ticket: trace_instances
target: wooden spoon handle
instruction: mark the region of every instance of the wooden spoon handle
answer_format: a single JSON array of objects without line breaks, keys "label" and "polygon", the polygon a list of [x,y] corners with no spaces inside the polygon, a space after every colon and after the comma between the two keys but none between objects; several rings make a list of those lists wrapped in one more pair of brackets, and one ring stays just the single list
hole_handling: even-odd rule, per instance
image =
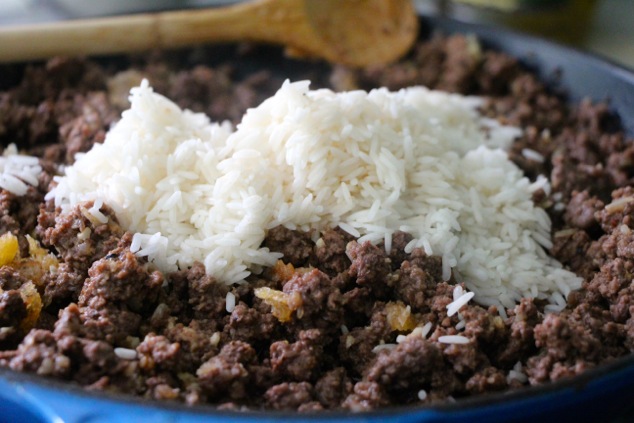
[{"label": "wooden spoon handle", "polygon": [[4,62],[47,58],[56,55],[80,55],[130,52],[150,49],[179,47],[198,43],[246,40],[286,44],[292,44],[294,38],[302,33],[309,38],[311,29],[297,4],[300,0],[261,0],[253,2],[241,3],[228,7],[133,15],[107,18],[74,20],[65,22],[0,28],[0,61]]}]

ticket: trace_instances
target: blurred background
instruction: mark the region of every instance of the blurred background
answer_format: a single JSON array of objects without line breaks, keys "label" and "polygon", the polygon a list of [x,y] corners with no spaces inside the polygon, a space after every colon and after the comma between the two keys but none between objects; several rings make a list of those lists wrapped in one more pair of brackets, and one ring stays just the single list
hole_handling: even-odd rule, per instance
[{"label": "blurred background", "polygon": [[[532,33],[602,55],[634,70],[634,0],[414,0],[422,12],[430,14],[440,14],[462,20],[505,26]],[[11,25],[79,18],[98,15],[109,15],[173,9],[187,7],[195,8],[236,2],[231,0],[112,0],[108,1],[82,0],[0,0],[0,25]]]}]

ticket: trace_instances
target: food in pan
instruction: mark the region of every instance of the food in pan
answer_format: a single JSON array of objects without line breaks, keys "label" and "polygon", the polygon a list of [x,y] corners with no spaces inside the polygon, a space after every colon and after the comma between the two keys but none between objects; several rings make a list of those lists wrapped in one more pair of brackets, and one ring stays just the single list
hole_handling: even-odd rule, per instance
[{"label": "food in pan", "polygon": [[631,352],[634,321],[630,313],[631,233],[633,149],[606,104],[586,101],[570,106],[509,55],[483,50],[473,36],[437,36],[422,42],[400,63],[360,70],[314,66],[271,57],[278,52],[249,47],[203,48],[106,61],[55,58],[42,65],[6,66],[0,102],[0,139],[4,147],[0,196],[0,366],[65,380],[89,389],[238,410],[265,409],[309,411],[332,409],[360,411],[405,404],[433,404],[567,378]]}]

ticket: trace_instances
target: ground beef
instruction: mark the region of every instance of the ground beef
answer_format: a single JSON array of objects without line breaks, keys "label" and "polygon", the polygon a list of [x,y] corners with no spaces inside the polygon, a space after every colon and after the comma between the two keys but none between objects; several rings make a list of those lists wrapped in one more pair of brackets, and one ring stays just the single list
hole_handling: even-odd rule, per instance
[{"label": "ground beef", "polygon": [[224,329],[224,333],[231,339],[241,340],[252,343],[270,340],[276,332],[277,328],[277,319],[269,312],[262,312],[255,308],[249,308],[246,304],[241,302],[234,308]]},{"label": "ground beef", "polygon": [[343,323],[343,297],[339,289],[325,273],[315,269],[311,271],[293,276],[283,287],[283,292],[290,295],[299,294],[302,306],[295,312],[296,318],[291,326],[297,331],[307,328],[316,328],[321,330],[324,335],[336,334]]},{"label": "ground beef", "polygon": [[176,342],[172,342],[164,336],[149,333],[137,347],[136,349],[140,357],[140,365],[144,370],[163,369],[168,370],[175,367],[180,358],[180,343]]},{"label": "ground beef", "polygon": [[590,197],[588,191],[576,192],[576,191],[572,193],[570,201],[566,206],[564,217],[566,224],[572,227],[585,230],[596,231],[598,224],[595,214],[603,209],[604,205],[602,201],[595,197]]},{"label": "ground beef", "polygon": [[[441,349],[437,345],[419,337],[411,336],[391,350],[378,354],[372,365],[365,371],[364,380],[376,383],[393,396],[416,396],[420,389],[432,387],[434,380],[438,381],[445,378],[443,374],[448,373]],[[448,378],[445,382],[450,386],[450,382]]]},{"label": "ground beef", "polygon": [[326,230],[321,236],[320,240],[317,241],[314,249],[315,261],[313,264],[330,275],[336,275],[345,272],[350,265],[350,259],[347,253],[347,244],[354,239],[351,235],[338,228],[333,230]]},{"label": "ground beef", "polygon": [[592,243],[592,239],[586,231],[570,228],[555,233],[551,250],[551,254],[555,255],[561,263],[575,269],[577,274],[584,277],[589,277],[598,269],[593,259],[594,255],[591,250]]},{"label": "ground beef", "polygon": [[205,393],[211,397],[217,397],[228,396],[233,400],[237,400],[246,398],[248,393],[250,382],[250,375],[249,368],[251,364],[255,364],[257,357],[256,351],[248,344],[241,341],[231,341],[222,348],[219,353],[205,362],[196,370],[196,374]]},{"label": "ground beef", "polygon": [[316,398],[324,408],[337,408],[342,401],[352,392],[352,383],[344,367],[337,367],[324,373],[322,377],[315,383],[315,396]]},{"label": "ground beef", "polygon": [[27,316],[26,305],[19,291],[15,290],[9,290],[1,293],[0,296],[0,326],[5,327],[15,327]]},{"label": "ground beef", "polygon": [[374,382],[369,382],[361,381],[354,384],[353,393],[346,397],[342,404],[343,408],[356,412],[363,411],[367,411],[387,406],[391,403],[386,393],[380,385]]},{"label": "ground beef", "polygon": [[226,310],[225,299],[228,289],[226,285],[216,282],[216,280],[205,273],[204,267],[199,263],[195,263],[191,268],[186,271],[187,276],[189,305],[193,312],[192,318],[197,319],[208,319],[212,320],[223,319]]},{"label": "ground beef", "polygon": [[[50,212],[46,209],[41,209],[39,233],[43,234],[42,243],[46,246],[54,248],[60,258],[62,271],[51,274],[46,277],[44,298],[46,304],[59,304],[69,300],[77,301],[85,279],[88,275],[88,271],[95,261],[105,256],[108,252],[116,247],[123,233],[113,212],[108,206],[102,206],[100,210],[107,218],[107,222],[103,223],[90,214],[89,209],[93,206],[92,202],[79,204],[67,213],[54,214],[54,218],[48,217]],[[55,226],[47,227],[42,226],[53,222]]]},{"label": "ground beef", "polygon": [[322,344],[324,339],[319,329],[310,329],[310,330],[298,332],[298,341],[291,343],[287,341],[278,341],[271,344],[269,353],[270,357],[270,362],[272,370],[283,378],[296,381],[312,381],[320,371],[320,363],[323,352]]},{"label": "ground beef", "polygon": [[385,249],[367,242],[360,244],[354,241],[347,245],[346,252],[352,261],[349,271],[350,275],[355,279],[357,284],[361,286],[367,286],[372,294],[379,299],[383,299],[388,298],[391,290],[391,262],[385,251]]},{"label": "ground beef", "polygon": [[0,209],[2,213],[0,216],[0,231],[3,233],[9,232],[15,235],[25,235],[31,233],[36,225],[39,208],[38,204],[43,201],[43,196],[35,187],[29,187],[25,196],[18,196],[5,190],[0,190]]},{"label": "ground beef", "polygon": [[308,235],[297,231],[293,231],[282,226],[279,226],[270,230],[263,245],[271,250],[283,253],[284,261],[298,267],[306,265],[313,252],[315,247]]},{"label": "ground beef", "polygon": [[[122,393],[154,400],[214,405],[223,410],[268,409],[313,412],[329,409],[361,411],[396,405],[432,403],[568,378],[634,351],[634,315],[631,276],[634,272],[634,149],[606,104],[583,101],[572,108],[508,54],[482,50],[473,37],[438,35],[418,44],[401,62],[364,69],[332,68],[282,59],[276,50],[243,47],[203,48],[130,57],[106,67],[92,60],[58,58],[11,71],[22,78],[0,91],[0,145],[14,143],[43,159],[39,185],[20,197],[0,189],[0,232],[18,235],[21,256],[28,255],[27,234],[53,254],[58,263],[34,280],[26,268],[0,267],[0,366],[71,381],[90,390]],[[202,263],[165,275],[130,251],[131,235],[121,228],[111,207],[102,205],[105,224],[89,212],[92,201],[63,212],[44,199],[59,164],[72,164],[75,155],[100,142],[125,106],[127,89],[146,75],[155,89],[185,107],[208,114],[214,121],[229,120],[237,123],[245,111],[273,93],[283,80],[280,74],[293,69],[296,79],[312,79],[314,88],[328,86],[341,90],[384,86],[394,89],[420,84],[463,94],[483,95],[482,114],[505,123],[524,127],[524,134],[511,146],[510,157],[532,181],[542,174],[550,177],[552,190],[535,192],[534,201],[552,217],[553,246],[548,253],[584,279],[582,288],[569,294],[567,308],[558,314],[544,312],[544,300],[523,299],[503,317],[496,310],[470,302],[452,317],[446,313],[459,280],[443,280],[441,258],[405,248],[413,237],[405,232],[394,232],[389,254],[383,245],[360,242],[340,228],[307,233],[282,227],[270,228],[263,246],[284,255],[276,265],[250,277],[247,284],[226,286],[205,273]],[[286,300],[287,314],[280,314],[279,304],[255,292],[264,286]],[[439,341],[446,334],[466,337],[466,344],[447,344]],[[43,306],[33,323],[33,306],[39,298]],[[235,307],[228,307],[227,297],[235,296]]]},{"label": "ground beef", "polygon": [[14,370],[31,372],[46,376],[52,376],[64,378],[68,375],[71,370],[69,358],[60,352],[53,335],[50,331],[40,330],[32,330],[23,340],[19,346],[14,357],[9,362],[9,367]]},{"label": "ground beef", "polygon": [[163,274],[157,271],[151,271],[148,266],[129,251],[130,234],[121,239],[120,245],[105,256],[92,264],[78,299],[78,304],[80,308],[80,315],[85,331],[86,337],[90,339],[103,339],[114,345],[125,345],[126,338],[130,336],[136,336],[143,317],[151,311],[158,298],[158,293],[164,279]]},{"label": "ground beef", "polygon": [[314,409],[313,400],[314,393],[312,385],[307,382],[284,382],[268,389],[265,394],[265,401],[270,408],[278,410],[298,410],[303,407],[307,411]]},{"label": "ground beef", "polygon": [[60,126],[59,130],[61,138],[65,145],[65,161],[68,163],[74,163],[75,154],[88,151],[94,144],[103,142],[107,130],[116,119],[116,114],[112,108],[108,103],[108,97],[102,92],[97,93],[89,93],[85,99],[75,99],[74,101],[82,104],[81,113],[80,115]]},{"label": "ground beef", "polygon": [[430,311],[426,306],[428,301],[435,293],[436,285],[439,280],[423,268],[405,259],[396,273],[396,281],[394,286],[396,298],[411,306],[414,311],[421,312]]},{"label": "ground beef", "polygon": [[340,360],[344,363],[350,374],[356,378],[363,374],[366,367],[375,357],[374,348],[381,344],[390,343],[393,339],[393,330],[387,319],[384,303],[378,302],[374,304],[374,310],[369,319],[366,319],[364,326],[351,327],[340,336],[338,353]]}]

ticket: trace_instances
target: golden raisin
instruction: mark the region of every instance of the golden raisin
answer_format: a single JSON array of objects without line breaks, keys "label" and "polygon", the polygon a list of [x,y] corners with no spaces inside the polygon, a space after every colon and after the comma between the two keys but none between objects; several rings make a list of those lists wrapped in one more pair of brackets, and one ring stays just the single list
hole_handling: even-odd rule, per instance
[{"label": "golden raisin", "polygon": [[59,264],[57,258],[47,250],[41,247],[37,241],[27,235],[27,240],[29,244],[29,257],[25,258],[15,259],[8,264],[20,273],[24,277],[31,280],[42,289],[43,279],[45,274],[56,270]]},{"label": "golden raisin", "polygon": [[25,333],[35,326],[35,324],[39,318],[43,306],[41,298],[33,282],[29,281],[21,286],[19,290],[27,309],[27,315],[20,324],[20,329]]},{"label": "golden raisin", "polygon": [[292,278],[295,273],[295,268],[291,263],[285,264],[282,260],[278,260],[273,267],[273,274],[275,278],[280,281],[286,282]]},{"label": "golden raisin", "polygon": [[14,261],[19,251],[19,246],[17,237],[8,232],[1,236],[0,237],[0,266],[6,265]]},{"label": "golden raisin", "polygon": [[302,306],[302,301],[301,296],[297,291],[289,294],[266,287],[265,287],[255,289],[254,294],[261,299],[272,308],[271,313],[281,322],[286,322],[290,320],[293,312]]},{"label": "golden raisin", "polygon": [[398,331],[407,331],[412,330],[418,325],[411,312],[411,307],[404,304],[400,302],[389,302],[385,308],[387,316],[387,320],[393,330]]}]

